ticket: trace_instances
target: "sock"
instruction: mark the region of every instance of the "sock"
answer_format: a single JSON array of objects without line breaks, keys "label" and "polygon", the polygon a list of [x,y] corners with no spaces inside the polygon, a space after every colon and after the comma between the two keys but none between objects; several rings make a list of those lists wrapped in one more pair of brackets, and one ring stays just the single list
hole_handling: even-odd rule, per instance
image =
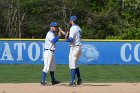
[{"label": "sock", "polygon": [[70,81],[74,82],[75,80],[75,76],[76,72],[75,74],[75,69],[71,69],[71,78],[72,80]]},{"label": "sock", "polygon": [[76,72],[78,80],[80,79],[80,72],[79,68],[76,68]]},{"label": "sock", "polygon": [[42,81],[45,81],[46,75],[48,73],[42,72]]},{"label": "sock", "polygon": [[54,71],[50,71],[50,73],[52,81],[55,81],[54,75]]}]

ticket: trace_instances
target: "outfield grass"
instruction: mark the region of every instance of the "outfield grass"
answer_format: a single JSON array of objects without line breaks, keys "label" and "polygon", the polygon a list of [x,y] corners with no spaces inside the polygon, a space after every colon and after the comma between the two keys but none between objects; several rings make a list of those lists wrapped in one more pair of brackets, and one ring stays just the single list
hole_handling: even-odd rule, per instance
[{"label": "outfield grass", "polygon": [[[140,82],[140,65],[80,65],[81,75],[84,82],[97,82],[95,83],[102,82],[109,82],[107,83],[114,82]],[[23,83],[34,82],[40,82],[41,78],[41,74],[43,66],[44,65],[0,65],[0,83]],[[68,67],[68,65],[57,65],[56,70],[57,68],[56,74],[56,78],[64,82],[69,82],[70,80],[70,71]],[[48,75],[47,80],[50,81],[50,75]]]}]

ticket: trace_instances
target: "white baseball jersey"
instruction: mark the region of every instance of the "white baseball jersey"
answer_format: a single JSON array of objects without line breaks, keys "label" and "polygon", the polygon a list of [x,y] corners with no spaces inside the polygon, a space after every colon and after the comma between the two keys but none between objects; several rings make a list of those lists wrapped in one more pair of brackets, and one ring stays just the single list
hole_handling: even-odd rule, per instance
[{"label": "white baseball jersey", "polygon": [[56,43],[52,43],[51,40],[53,40],[55,37],[55,35],[53,31],[49,31],[46,36],[45,43],[45,49],[54,50],[55,50],[56,45],[54,44]]},{"label": "white baseball jersey", "polygon": [[82,35],[81,29],[78,25],[74,25],[70,28],[70,32],[69,37],[73,39],[73,40],[70,44],[70,46],[81,45],[82,45],[81,40],[81,33]]},{"label": "white baseball jersey", "polygon": [[55,69],[55,61],[54,52],[49,50],[55,50],[56,45],[54,44],[56,43],[51,42],[55,37],[55,35],[53,31],[49,31],[46,36],[45,42],[45,46],[44,57],[44,65],[43,72],[49,73],[47,72],[50,71],[54,71]]}]

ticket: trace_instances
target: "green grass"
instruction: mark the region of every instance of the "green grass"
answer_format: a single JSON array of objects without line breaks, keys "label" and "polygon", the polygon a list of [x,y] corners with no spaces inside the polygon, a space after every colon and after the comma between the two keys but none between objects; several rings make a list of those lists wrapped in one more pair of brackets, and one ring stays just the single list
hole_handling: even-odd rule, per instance
[{"label": "green grass", "polygon": [[[95,83],[102,82],[108,82],[106,83],[114,82],[140,82],[140,65],[81,65],[79,66],[81,71],[81,76],[84,82],[97,82]],[[40,82],[41,78],[42,68],[43,70],[43,65],[0,65],[0,83],[21,83],[26,82],[24,83],[31,82]],[[56,79],[60,80],[64,82],[69,82],[70,80],[70,71],[68,65],[57,65],[56,70]],[[47,80],[50,81],[50,76],[48,73]]]}]

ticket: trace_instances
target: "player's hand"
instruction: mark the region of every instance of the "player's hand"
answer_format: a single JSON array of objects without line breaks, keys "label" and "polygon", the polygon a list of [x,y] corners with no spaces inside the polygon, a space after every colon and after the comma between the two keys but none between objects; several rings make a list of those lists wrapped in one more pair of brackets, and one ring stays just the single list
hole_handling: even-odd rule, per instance
[{"label": "player's hand", "polygon": [[63,30],[59,27],[59,29],[58,27],[59,31]]},{"label": "player's hand", "polygon": [[65,33],[59,26],[59,32],[61,32],[64,36],[65,34]]},{"label": "player's hand", "polygon": [[59,36],[61,36],[61,32],[59,30],[58,35]]}]

